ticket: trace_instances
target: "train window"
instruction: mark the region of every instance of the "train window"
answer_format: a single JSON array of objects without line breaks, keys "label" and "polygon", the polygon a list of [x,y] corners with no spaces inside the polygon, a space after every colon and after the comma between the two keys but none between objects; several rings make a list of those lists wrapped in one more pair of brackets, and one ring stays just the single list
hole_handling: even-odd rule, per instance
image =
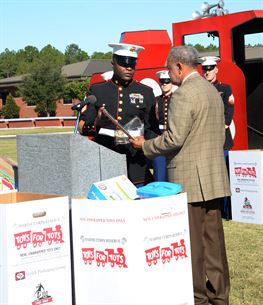
[{"label": "train window", "polygon": [[219,39],[218,32],[213,32],[209,33],[205,33],[193,34],[184,36],[184,44],[187,45],[191,45],[195,47],[198,51],[201,54],[205,56],[208,55],[215,56],[219,56]]},{"label": "train window", "polygon": [[262,32],[260,33],[251,34],[247,34],[244,36],[245,46],[245,59],[246,61],[263,60],[263,43],[262,45],[263,39],[263,34]]}]

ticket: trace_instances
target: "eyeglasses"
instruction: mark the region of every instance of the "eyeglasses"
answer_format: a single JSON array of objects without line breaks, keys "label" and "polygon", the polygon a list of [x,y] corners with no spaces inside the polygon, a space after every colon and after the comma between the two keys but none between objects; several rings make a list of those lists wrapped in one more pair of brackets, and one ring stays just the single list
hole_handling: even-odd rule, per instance
[{"label": "eyeglasses", "polygon": [[171,82],[171,80],[169,79],[160,79],[160,83],[161,85],[170,84]]},{"label": "eyeglasses", "polygon": [[206,66],[203,66],[202,68],[203,72],[208,72],[214,70],[215,66],[216,65],[210,65]]}]

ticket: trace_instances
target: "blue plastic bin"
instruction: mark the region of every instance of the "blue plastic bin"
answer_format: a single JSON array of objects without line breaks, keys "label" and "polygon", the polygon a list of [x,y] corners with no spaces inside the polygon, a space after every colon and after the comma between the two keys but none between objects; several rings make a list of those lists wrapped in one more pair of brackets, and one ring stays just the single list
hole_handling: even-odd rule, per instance
[{"label": "blue plastic bin", "polygon": [[147,184],[146,186],[141,187],[137,189],[137,194],[142,198],[149,198],[158,197],[169,196],[177,194],[181,192],[182,192],[182,186],[179,184],[167,182],[161,182],[158,181]]}]

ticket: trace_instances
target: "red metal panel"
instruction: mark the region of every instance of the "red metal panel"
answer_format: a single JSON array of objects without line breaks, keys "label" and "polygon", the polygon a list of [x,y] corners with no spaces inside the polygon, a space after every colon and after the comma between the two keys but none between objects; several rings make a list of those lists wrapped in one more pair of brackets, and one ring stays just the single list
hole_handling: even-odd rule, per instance
[{"label": "red metal panel", "polygon": [[164,66],[166,61],[167,56],[172,45],[170,38],[166,30],[145,30],[147,31],[142,31],[126,32],[122,33],[121,37],[120,42],[140,45],[146,49],[144,51],[140,52],[137,65],[137,69],[146,68],[154,68]]},{"label": "red metal panel", "polygon": [[222,16],[206,18],[177,23],[173,23],[172,27],[173,39],[173,45],[175,46],[183,44],[184,36],[216,31],[219,35],[220,55],[221,60],[218,66],[219,68],[218,79],[224,83],[227,83],[231,85],[235,98],[235,110],[233,119],[235,126],[235,132],[234,145],[233,149],[248,149],[247,130],[246,96],[245,85],[245,78],[241,69],[233,62],[233,48],[239,46],[233,46],[232,33],[233,28],[255,18],[263,17],[263,11],[259,10],[255,10],[253,11],[249,11],[236,13]]}]

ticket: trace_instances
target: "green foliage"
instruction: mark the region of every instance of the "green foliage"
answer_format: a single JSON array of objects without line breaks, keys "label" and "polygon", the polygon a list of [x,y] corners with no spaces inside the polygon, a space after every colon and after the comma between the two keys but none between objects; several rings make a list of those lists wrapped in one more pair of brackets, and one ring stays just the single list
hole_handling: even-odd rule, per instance
[{"label": "green foliage", "polygon": [[46,62],[52,63],[61,67],[64,65],[65,61],[65,55],[61,52],[49,44],[42,49],[39,54],[39,57],[42,62]]},{"label": "green foliage", "polygon": [[81,82],[79,81],[74,81],[68,82],[65,86],[64,94],[64,98],[70,99],[74,99],[83,100],[89,84],[89,79],[86,80]]},{"label": "green foliage", "polygon": [[16,103],[14,99],[11,95],[8,95],[6,100],[6,104],[4,105],[0,111],[0,115],[4,117],[6,119],[19,118],[19,114],[20,108]]},{"label": "green foliage", "polygon": [[60,65],[51,62],[47,60],[48,61],[37,61],[32,67],[31,74],[24,79],[23,85],[20,86],[19,90],[21,95],[28,105],[37,105],[35,110],[39,116],[56,116],[56,101],[60,99],[63,95],[65,83],[65,80],[61,73]]},{"label": "green foliage", "polygon": [[10,51],[7,49],[6,48],[4,53],[3,51],[0,55],[0,78],[7,78],[16,75],[18,66],[18,63],[16,58],[16,54],[14,51]]},{"label": "green foliage", "polygon": [[78,45],[74,44],[71,44],[67,46],[65,52],[65,64],[70,64],[80,62],[89,59],[89,58],[88,54],[84,51],[81,50]]},{"label": "green foliage", "polygon": [[21,49],[16,53],[17,63],[18,61],[17,75],[25,74],[30,73],[32,64],[39,59],[39,52],[37,48],[33,46],[27,46],[23,49]]},{"label": "green foliage", "polygon": [[189,46],[193,46],[197,51],[201,53],[202,52],[206,52],[219,50],[219,47],[215,46],[217,45],[210,44],[207,46],[206,47],[200,44],[194,44],[196,45],[188,44]]},{"label": "green foliage", "polygon": [[16,54],[16,56],[19,61],[23,61],[28,63],[32,63],[34,61],[39,58],[39,52],[37,48],[33,46],[27,46],[23,49],[20,49]]},{"label": "green foliage", "polygon": [[112,52],[102,53],[104,52],[94,52],[91,57],[91,59],[111,59],[112,57]]}]

